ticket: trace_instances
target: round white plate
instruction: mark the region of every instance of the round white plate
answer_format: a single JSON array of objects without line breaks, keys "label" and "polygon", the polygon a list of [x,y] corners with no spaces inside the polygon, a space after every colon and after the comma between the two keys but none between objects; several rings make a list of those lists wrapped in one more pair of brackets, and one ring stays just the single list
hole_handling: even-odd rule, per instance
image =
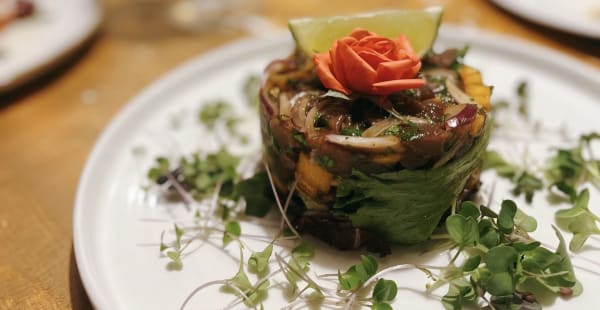
[{"label": "round white plate", "polygon": [[42,73],[59,60],[70,53],[94,33],[101,21],[101,9],[96,0],[35,0],[35,14],[30,17],[12,22],[5,28],[0,31],[0,92],[11,89]]},{"label": "round white plate", "polygon": [[[157,155],[175,158],[199,149],[216,149],[218,140],[203,130],[195,118],[202,102],[222,98],[235,104],[237,113],[246,117],[246,132],[252,133],[250,146],[230,145],[238,152],[247,152],[260,147],[260,138],[256,114],[246,105],[240,86],[249,74],[260,73],[270,60],[288,55],[292,50],[291,40],[287,37],[240,41],[206,54],[183,65],[149,87],[127,105],[115,118],[101,135],[88,160],[81,178],[74,208],[74,245],[77,262],[83,282],[94,305],[101,309],[176,309],[196,286],[208,281],[228,278],[236,274],[236,247],[230,246],[231,257],[217,247],[205,245],[185,258],[183,271],[167,271],[167,259],[159,255],[158,242],[162,231],[172,229],[173,220],[192,218],[181,205],[160,203],[155,196],[145,194],[141,187],[147,183],[145,173]],[[551,128],[569,127],[574,136],[597,128],[597,118],[600,113],[600,74],[580,63],[557,53],[513,39],[471,29],[447,27],[442,29],[438,42],[439,47],[461,47],[466,43],[471,45],[466,62],[482,69],[486,83],[494,85],[495,98],[514,98],[514,88],[523,78],[529,81],[532,118]],[[427,296],[421,294],[428,279],[417,270],[394,274],[400,287],[398,299],[405,309],[441,309],[440,297],[446,292],[439,291]],[[331,273],[357,262],[358,252],[338,252],[316,241],[318,249],[311,268],[315,271]],[[524,211],[536,217],[540,223],[535,237],[553,246],[557,244],[551,225],[556,207],[549,207],[543,195],[538,194],[531,206],[521,202]],[[581,297],[566,301],[557,299],[551,308],[564,309],[589,308],[596,304],[595,292],[600,291],[600,282],[597,276],[577,268],[577,274],[586,291]],[[528,147],[532,155],[539,154],[548,155],[542,139],[531,138],[527,132],[522,132],[519,139],[495,137],[490,147],[518,153]],[[380,261],[384,265],[408,261],[432,264],[447,259],[447,253],[434,252],[420,256],[415,251],[395,249],[395,254]],[[199,294],[188,309],[214,309],[222,307],[231,300],[231,296],[220,293],[215,289]],[[266,301],[266,309],[274,309],[285,304],[282,294],[275,289]],[[509,198],[510,184],[498,181],[496,199]],[[247,233],[260,233],[264,229],[252,224],[244,224],[243,231]],[[600,253],[594,249],[585,251],[583,255],[600,261]],[[489,189],[493,175],[486,172],[483,178],[485,188]],[[584,260],[574,259],[578,266],[596,269]],[[593,190],[592,203],[596,202],[597,192]],[[146,219],[163,219],[151,222]]]},{"label": "round white plate", "polygon": [[556,0],[490,0],[510,12],[521,17],[536,23],[562,31],[591,38],[600,39],[600,3],[596,0],[578,0],[574,1]]}]

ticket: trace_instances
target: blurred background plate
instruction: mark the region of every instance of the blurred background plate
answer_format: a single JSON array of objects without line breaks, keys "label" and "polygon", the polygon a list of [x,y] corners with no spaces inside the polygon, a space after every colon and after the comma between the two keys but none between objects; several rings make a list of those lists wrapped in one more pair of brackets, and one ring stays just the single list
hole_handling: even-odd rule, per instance
[{"label": "blurred background plate", "polygon": [[15,21],[0,31],[0,92],[10,90],[43,73],[79,47],[93,34],[100,24],[102,12],[99,4],[94,0],[34,0],[35,14],[25,19]]},{"label": "blurred background plate", "polygon": [[596,0],[576,0],[572,1],[564,0],[490,0],[504,9],[516,15],[536,23],[558,30],[582,36],[593,38],[600,39],[600,1]]}]

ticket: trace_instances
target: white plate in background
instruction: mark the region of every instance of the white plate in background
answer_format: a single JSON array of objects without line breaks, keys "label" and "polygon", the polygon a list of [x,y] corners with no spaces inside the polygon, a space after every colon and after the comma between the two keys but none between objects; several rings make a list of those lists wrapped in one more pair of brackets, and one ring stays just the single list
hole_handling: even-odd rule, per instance
[{"label": "white plate in background", "polygon": [[516,15],[536,23],[565,32],[591,38],[600,39],[600,1],[596,0],[491,0],[495,4]]},{"label": "white plate in background", "polygon": [[[270,60],[286,56],[293,50],[291,39],[287,37],[239,41],[198,57],[176,69],[148,87],[128,104],[112,121],[103,132],[88,159],[81,177],[74,210],[74,245],[77,263],[84,285],[94,305],[100,309],[177,309],[192,290],[202,283],[232,277],[237,270],[236,261],[214,246],[204,246],[184,259],[183,271],[167,271],[168,259],[159,257],[158,243],[162,231],[173,229],[169,219],[193,217],[180,206],[166,206],[145,195],[142,186],[147,183],[145,173],[157,155],[175,157],[200,149],[215,149],[217,141],[198,126],[196,118],[202,102],[220,98],[230,101],[241,115],[246,115],[251,146],[260,146],[259,128],[256,114],[246,106],[240,87],[248,75],[260,73]],[[511,38],[465,28],[443,27],[438,40],[438,46],[455,47],[471,44],[466,62],[482,70],[485,82],[493,86],[495,99],[514,97],[514,90],[519,81],[526,79],[529,83],[532,117],[550,128],[569,127],[573,136],[597,129],[597,117],[600,113],[600,73],[583,64],[561,54]],[[422,294],[427,278],[418,270],[389,275],[400,285],[397,300],[402,309],[444,309],[439,299],[445,292],[439,291],[427,296]],[[339,252],[317,242],[316,257],[312,260],[311,270],[323,273],[334,273],[358,261],[357,252]],[[595,292],[600,291],[600,282],[597,276],[582,269],[575,269],[584,287],[583,296],[569,300],[557,299],[550,309],[592,309],[598,304]],[[532,206],[517,199],[525,212],[538,218],[538,229],[533,237],[555,246],[557,242],[551,227],[555,207],[544,206],[545,196],[537,194]],[[209,290],[198,295],[187,309],[220,309],[231,300],[232,296]],[[525,140],[494,139],[489,148],[516,150],[529,146],[533,155],[547,151],[541,140],[528,139],[524,132]],[[405,259],[434,265],[448,257],[444,252],[419,256],[413,252],[397,251],[379,263],[388,265]],[[281,293],[273,289],[265,303],[265,309],[276,309],[285,304]],[[499,180],[495,198],[510,197],[510,185]],[[245,233],[260,233],[264,228],[250,224],[242,226]],[[585,251],[584,256],[600,261],[600,251]],[[594,270],[598,268],[585,261],[574,259],[574,264]],[[484,186],[490,187],[492,174],[483,174]],[[592,204],[598,200],[598,192],[592,189]],[[168,222],[148,222],[140,219],[164,219]],[[237,257],[236,247],[230,247],[233,256]],[[175,118],[180,126],[173,126]]]},{"label": "white plate in background", "polygon": [[0,30],[0,92],[10,90],[43,73],[50,68],[65,56],[72,52],[94,33],[101,21],[102,11],[96,0],[33,0],[35,7],[35,14],[29,17],[11,22],[8,26]]}]

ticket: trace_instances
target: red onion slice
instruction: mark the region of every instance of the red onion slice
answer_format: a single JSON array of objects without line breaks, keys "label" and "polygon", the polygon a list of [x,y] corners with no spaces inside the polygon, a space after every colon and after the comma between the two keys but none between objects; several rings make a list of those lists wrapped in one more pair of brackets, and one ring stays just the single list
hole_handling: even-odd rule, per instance
[{"label": "red onion slice", "polygon": [[455,128],[471,123],[475,118],[477,114],[478,109],[476,104],[460,104],[458,105],[452,105],[446,108],[445,111],[446,119],[445,124],[446,128]]}]

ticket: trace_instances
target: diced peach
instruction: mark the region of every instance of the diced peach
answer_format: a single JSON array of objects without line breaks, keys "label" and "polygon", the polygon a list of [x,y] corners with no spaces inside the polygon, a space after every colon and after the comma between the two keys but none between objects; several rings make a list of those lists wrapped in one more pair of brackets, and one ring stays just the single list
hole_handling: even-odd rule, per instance
[{"label": "diced peach", "polygon": [[485,123],[486,117],[486,116],[482,114],[478,114],[474,120],[471,126],[469,133],[471,136],[476,137],[480,135],[482,131],[482,129]]},{"label": "diced peach", "polygon": [[299,189],[312,198],[316,198],[319,193],[325,193],[329,192],[333,178],[332,174],[313,161],[305,154],[301,152],[296,170],[297,185]]},{"label": "diced peach", "polygon": [[397,153],[392,153],[394,154],[378,155],[372,156],[371,159],[373,162],[384,165],[393,164],[399,162],[402,158],[401,154]]},{"label": "diced peach", "polygon": [[490,108],[491,87],[486,86],[482,85],[467,85],[465,88],[465,92],[471,97],[483,108],[488,112]]},{"label": "diced peach", "polygon": [[464,65],[459,69],[459,74],[463,82],[465,88],[465,92],[476,101],[479,105],[487,111],[489,111],[491,107],[490,104],[490,100],[492,88],[483,84],[483,83],[480,71],[468,66]]}]

